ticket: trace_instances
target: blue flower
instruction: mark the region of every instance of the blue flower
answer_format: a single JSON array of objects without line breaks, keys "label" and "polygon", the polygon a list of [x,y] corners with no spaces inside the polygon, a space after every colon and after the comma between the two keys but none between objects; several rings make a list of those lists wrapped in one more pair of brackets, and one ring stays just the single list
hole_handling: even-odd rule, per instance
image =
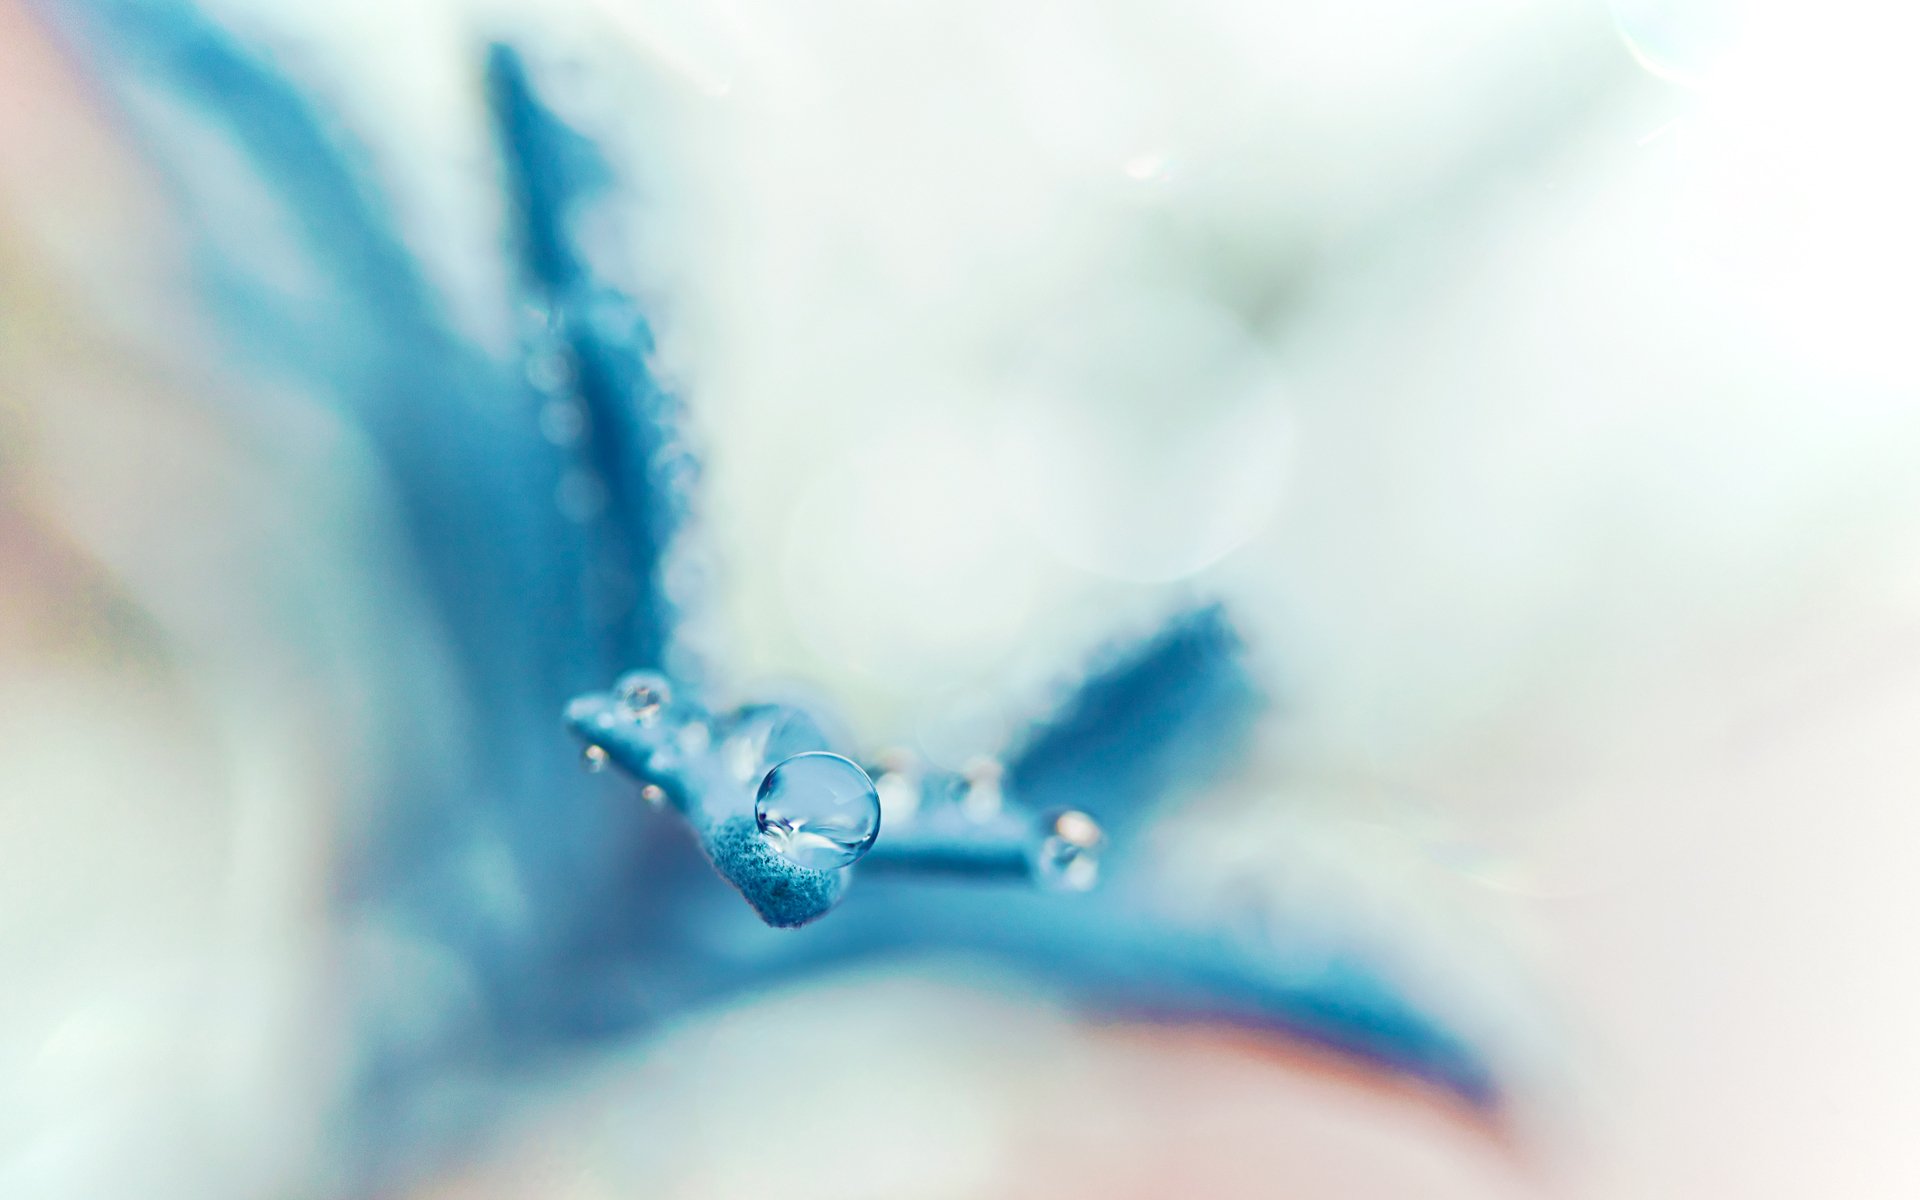
[{"label": "blue flower", "polygon": [[[1264,703],[1227,610],[1209,605],[1174,614],[1155,636],[1116,649],[1053,714],[1038,714],[989,779],[881,763],[874,748],[830,742],[824,713],[710,706],[724,693],[677,636],[683,606],[665,565],[691,505],[698,468],[679,429],[683,410],[650,371],[651,332],[636,302],[599,278],[573,237],[581,207],[620,183],[591,141],[553,115],[515,51],[493,46],[481,70],[511,222],[508,250],[520,301],[522,353],[503,360],[458,336],[333,114],[190,5],[171,0],[91,0],[61,10],[128,111],[194,225],[197,283],[235,361],[262,377],[291,382],[357,428],[376,454],[415,587],[466,705],[434,721],[452,725],[453,752],[384,765],[381,811],[341,886],[340,919],[399,929],[450,957],[475,980],[481,1006],[451,1015],[426,1042],[382,1029],[380,995],[409,981],[371,977],[353,1102],[362,1134],[391,1153],[486,1113],[449,1114],[419,1099],[451,1067],[502,1066],[646,1029],[679,1011],[837,965],[931,951],[983,956],[1100,1014],[1232,1023],[1309,1040],[1494,1108],[1501,1092],[1486,1056],[1357,955],[1309,952],[1166,912],[1142,879],[1143,831],[1173,798],[1233,765]],[[753,787],[780,756],[823,748],[865,763],[916,811],[912,820],[883,820],[871,853],[853,866],[819,871],[785,860],[754,825]],[[278,207],[309,284],[289,290],[257,269],[257,247],[228,220],[232,180],[177,138],[182,119],[228,146]],[[580,739],[660,800],[660,818],[576,766]],[[669,698],[646,720],[630,720],[614,682],[633,669],[657,671]],[[400,723],[420,704],[405,680],[368,669],[368,701]],[[1101,885],[1086,896],[1033,886],[1035,875],[1077,862],[1084,883],[1099,848]],[[505,865],[521,899],[503,907],[476,861]]]}]

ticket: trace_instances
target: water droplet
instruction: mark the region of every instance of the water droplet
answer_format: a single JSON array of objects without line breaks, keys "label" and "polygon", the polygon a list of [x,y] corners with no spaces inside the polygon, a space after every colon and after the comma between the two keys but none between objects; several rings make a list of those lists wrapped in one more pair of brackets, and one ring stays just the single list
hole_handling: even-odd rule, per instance
[{"label": "water droplet", "polygon": [[1045,826],[1045,835],[1033,856],[1035,878],[1041,885],[1055,890],[1083,892],[1091,889],[1098,880],[1100,854],[1105,842],[1105,835],[1096,821],[1084,812],[1069,810],[1054,815]]},{"label": "water droplet", "polygon": [[657,721],[663,706],[671,700],[670,686],[662,675],[650,672],[635,672],[623,677],[616,686],[617,699],[622,712],[634,723],[647,725]]},{"label": "water droplet", "polygon": [[880,801],[872,780],[859,766],[844,757],[824,751],[811,751],[787,757],[766,774],[756,796],[755,815],[761,834],[779,853],[799,866],[827,871],[846,866],[863,857],[878,835],[881,814]]},{"label": "water droplet", "polygon": [[651,807],[657,809],[663,807],[666,802],[666,794],[662,788],[654,784],[647,784],[640,789],[640,798]]},{"label": "water droplet", "polygon": [[585,767],[589,772],[598,773],[604,770],[608,764],[609,758],[608,752],[602,747],[596,744],[588,744],[582,752],[582,760]]}]

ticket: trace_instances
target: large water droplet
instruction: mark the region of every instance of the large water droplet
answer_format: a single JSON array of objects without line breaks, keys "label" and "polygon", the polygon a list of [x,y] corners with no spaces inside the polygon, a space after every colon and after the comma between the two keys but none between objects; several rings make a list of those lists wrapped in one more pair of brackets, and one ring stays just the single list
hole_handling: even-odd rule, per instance
[{"label": "large water droplet", "polygon": [[1045,834],[1034,854],[1034,871],[1037,882],[1053,890],[1083,892],[1091,889],[1098,880],[1100,854],[1105,842],[1104,832],[1093,818],[1084,812],[1069,810],[1054,815],[1045,826]]},{"label": "large water droplet", "polygon": [[756,821],[763,837],[782,855],[799,866],[827,871],[846,866],[864,856],[878,835],[881,814],[879,798],[871,778],[859,766],[844,757],[824,751],[811,751],[790,756],[776,765],[762,780],[755,802]]}]

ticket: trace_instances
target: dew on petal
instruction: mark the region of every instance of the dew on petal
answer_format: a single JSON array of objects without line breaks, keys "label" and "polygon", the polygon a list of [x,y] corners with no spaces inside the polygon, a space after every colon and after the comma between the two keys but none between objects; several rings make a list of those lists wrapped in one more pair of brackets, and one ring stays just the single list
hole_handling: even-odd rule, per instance
[{"label": "dew on petal", "polygon": [[823,751],[810,751],[786,758],[765,774],[755,801],[755,818],[761,834],[775,850],[797,865],[817,870],[832,870],[852,864],[865,854],[879,834],[881,802],[872,780],[860,766],[841,756]]}]

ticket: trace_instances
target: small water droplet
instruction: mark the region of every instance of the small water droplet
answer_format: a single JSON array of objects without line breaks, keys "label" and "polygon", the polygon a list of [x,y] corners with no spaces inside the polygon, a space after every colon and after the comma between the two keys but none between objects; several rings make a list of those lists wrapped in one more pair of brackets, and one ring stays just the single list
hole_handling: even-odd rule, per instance
[{"label": "small water droplet", "polygon": [[656,784],[647,784],[640,789],[640,798],[651,807],[657,809],[663,807],[666,802],[666,792]]},{"label": "small water droplet", "polygon": [[595,744],[588,744],[582,752],[582,760],[585,767],[589,772],[596,773],[604,771],[609,761],[609,754],[602,746]]},{"label": "small water droplet", "polygon": [[1033,856],[1035,878],[1041,885],[1055,890],[1083,892],[1091,889],[1098,880],[1100,851],[1104,848],[1105,836],[1097,822],[1085,812],[1069,810],[1054,815],[1045,825],[1045,834]]},{"label": "small water droplet", "polygon": [[828,871],[854,863],[870,849],[880,829],[881,804],[872,780],[858,765],[841,756],[823,751],[810,751],[788,757],[768,771],[759,788],[755,804],[756,821],[763,837],[784,857],[802,867]]},{"label": "small water droplet", "polygon": [[671,700],[670,686],[662,675],[650,672],[636,672],[623,677],[616,686],[617,699],[622,712],[634,723],[650,725],[658,719],[663,706]]}]

